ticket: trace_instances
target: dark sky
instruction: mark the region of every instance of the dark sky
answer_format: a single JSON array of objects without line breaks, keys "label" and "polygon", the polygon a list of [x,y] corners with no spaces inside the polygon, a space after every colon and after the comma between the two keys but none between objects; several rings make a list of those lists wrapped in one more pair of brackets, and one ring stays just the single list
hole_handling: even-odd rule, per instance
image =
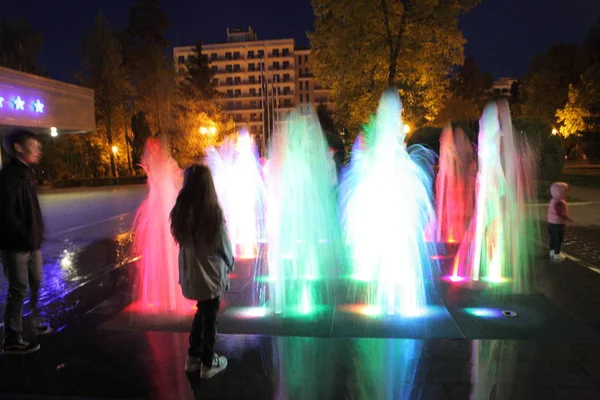
[{"label": "dark sky", "polygon": [[[466,54],[474,57],[484,69],[496,76],[520,76],[524,75],[533,56],[543,51],[551,44],[561,42],[581,44],[600,13],[600,0],[483,0],[481,4],[461,19],[460,25],[467,40]],[[305,32],[313,28],[313,17],[310,0],[169,0],[162,3],[173,25],[168,34],[173,45],[189,45],[199,37],[206,43],[224,42],[226,35],[226,27],[245,26],[252,25],[261,39],[285,38],[293,37],[301,44],[308,44]],[[72,73],[80,67],[76,51],[81,35],[90,27],[96,14],[101,9],[115,27],[124,27],[127,21],[128,9],[134,0],[30,0],[20,1],[0,0],[0,15],[10,18],[19,18],[27,21],[44,36],[45,46],[40,61],[48,70],[51,77],[68,81]]]}]

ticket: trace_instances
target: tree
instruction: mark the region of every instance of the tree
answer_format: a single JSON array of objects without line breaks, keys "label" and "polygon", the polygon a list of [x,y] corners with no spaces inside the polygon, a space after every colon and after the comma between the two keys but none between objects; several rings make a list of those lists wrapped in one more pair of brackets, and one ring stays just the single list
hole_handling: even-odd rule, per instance
[{"label": "tree", "polygon": [[82,64],[84,69],[82,78],[85,84],[94,89],[95,97],[96,117],[103,127],[107,139],[108,151],[110,155],[110,163],[113,176],[117,176],[117,168],[112,148],[118,123],[124,116],[124,102],[131,90],[127,74],[123,66],[119,42],[113,34],[109,24],[101,13],[96,18],[95,22],[89,33],[82,40],[81,48]]},{"label": "tree", "polygon": [[452,78],[450,82],[450,89],[453,96],[471,100],[477,104],[481,103],[482,108],[487,99],[489,90],[493,87],[494,80],[491,74],[483,72],[475,60],[471,57],[467,57],[463,64]]},{"label": "tree", "polygon": [[332,133],[337,133],[333,112],[327,108],[327,106],[323,103],[319,103],[316,109],[316,112],[319,119],[320,124],[323,130]]},{"label": "tree", "polygon": [[560,133],[565,137],[574,134],[583,134],[593,132],[600,132],[600,63],[590,67],[582,77],[582,82],[578,85],[570,85],[568,96],[568,100],[565,106],[557,111],[556,115],[557,119],[560,124]]},{"label": "tree", "polygon": [[312,5],[316,17],[314,33],[308,34],[314,51],[313,66],[317,79],[330,87],[336,107],[336,115],[342,124],[353,130],[359,129],[376,106],[383,91],[390,87],[398,88],[404,104],[404,119],[414,124],[433,119],[448,87],[446,79],[453,65],[462,64],[464,39],[457,25],[458,16],[477,4],[479,0],[448,0],[443,2],[435,0],[313,0]]},{"label": "tree", "polygon": [[576,84],[580,81],[580,77],[587,67],[587,61],[584,53],[578,46],[567,44],[558,44],[550,47],[546,53],[536,56],[532,62],[523,87],[523,97],[522,112],[525,117],[534,118],[541,118],[553,126],[556,121],[555,116],[558,109],[563,108],[568,99],[569,89],[569,84]]},{"label": "tree", "polygon": [[455,121],[474,120],[478,119],[481,113],[481,108],[478,102],[472,99],[452,95],[444,104],[444,106],[436,116],[432,125],[440,127],[451,121]]},{"label": "tree", "polygon": [[596,26],[592,27],[584,43],[583,48],[587,55],[591,64],[600,64],[600,16],[599,14]]},{"label": "tree", "polygon": [[42,50],[43,44],[42,36],[37,33],[27,24],[23,22],[11,22],[4,18],[0,17],[0,66],[9,68],[28,73],[37,74],[41,72],[36,61],[36,55]]},{"label": "tree", "polygon": [[171,26],[165,13],[161,8],[161,0],[136,0],[134,6],[130,9],[128,25],[126,31],[125,46],[123,55],[125,63],[135,89],[134,112],[144,111],[154,132],[166,132],[170,123],[171,109],[176,89],[174,84],[175,78],[172,66],[164,54],[169,44],[164,31]]},{"label": "tree", "polygon": [[131,125],[132,135],[129,139],[129,144],[132,149],[132,159],[134,166],[138,167],[141,163],[142,155],[143,157],[145,143],[148,138],[152,136],[144,111],[141,111],[132,116],[131,121]]},{"label": "tree", "polygon": [[207,56],[202,54],[202,45],[201,41],[197,41],[190,56],[186,62],[186,67],[183,74],[183,79],[180,85],[180,92],[183,97],[190,100],[212,100],[216,95],[216,91],[212,82],[214,75],[209,62]]}]

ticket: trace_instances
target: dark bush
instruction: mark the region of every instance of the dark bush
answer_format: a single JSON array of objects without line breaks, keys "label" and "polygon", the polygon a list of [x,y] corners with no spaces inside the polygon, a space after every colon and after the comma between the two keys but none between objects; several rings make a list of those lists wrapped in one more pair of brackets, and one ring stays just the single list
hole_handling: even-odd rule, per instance
[{"label": "dark bush", "polygon": [[592,133],[585,133],[582,135],[583,139],[583,149],[586,156],[589,162],[593,164],[597,164],[600,163],[600,132],[594,132]]}]

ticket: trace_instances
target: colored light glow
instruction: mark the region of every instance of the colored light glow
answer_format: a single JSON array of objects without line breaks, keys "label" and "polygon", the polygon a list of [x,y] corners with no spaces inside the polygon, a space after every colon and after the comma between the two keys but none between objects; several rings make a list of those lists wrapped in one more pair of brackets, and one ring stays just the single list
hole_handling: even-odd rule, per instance
[{"label": "colored light glow", "polygon": [[502,317],[502,311],[497,309],[489,308],[465,308],[464,311],[468,314],[478,317],[485,318],[498,318]]},{"label": "colored light glow", "polygon": [[252,259],[257,257],[258,243],[265,240],[265,187],[261,171],[261,167],[254,144],[247,132],[242,132],[236,141],[228,139],[217,149],[213,147],[207,150],[207,163],[212,172],[220,203],[224,213],[230,240],[234,248],[234,256],[240,259]]},{"label": "colored light glow", "polygon": [[228,309],[228,313],[230,313],[237,318],[246,319],[250,319],[263,318],[268,316],[272,314],[272,313],[268,308],[264,307],[247,307],[239,308],[236,307]]},{"label": "colored light glow", "polygon": [[25,102],[19,97],[21,96],[17,96],[13,101],[16,110],[24,110],[24,108]]},{"label": "colored light glow", "polygon": [[482,281],[494,283],[509,283],[501,287],[503,293],[526,293],[532,290],[532,284],[530,270],[534,263],[533,239],[539,236],[532,208],[526,206],[536,198],[535,172],[537,167],[534,165],[536,157],[522,134],[518,134],[513,129],[508,103],[504,100],[488,103],[481,117],[478,145],[478,165],[475,210],[470,224],[456,255],[453,275],[469,275],[473,281]]},{"label": "colored light glow", "polygon": [[33,103],[34,109],[35,107],[35,112],[39,113],[43,113],[44,111],[44,104],[38,99]]},{"label": "colored light glow", "polygon": [[0,96],[0,108],[3,108],[3,103],[5,99],[3,99],[5,98]]},{"label": "colored light glow", "polygon": [[454,130],[449,123],[444,129],[440,138],[440,148],[439,169],[436,179],[437,227],[436,238],[437,242],[455,243],[457,238],[463,237],[474,206],[473,202],[475,187],[475,158],[473,148],[468,138],[461,129]]},{"label": "colored light glow", "polygon": [[400,123],[401,105],[397,93],[388,92],[382,98],[376,115],[364,129],[364,140],[361,135],[354,143],[351,162],[344,174],[340,189],[341,194],[343,230],[350,254],[353,279],[372,282],[370,290],[360,290],[356,301],[380,308],[384,314],[396,314],[400,310],[410,310],[426,306],[434,273],[430,256],[438,253],[432,243],[426,241],[424,233],[435,217],[432,201],[432,167],[435,154],[419,146],[407,149],[404,143],[405,134]]},{"label": "colored light glow", "polygon": [[468,280],[468,278],[460,276],[455,275],[451,275],[451,276],[444,277],[444,280],[449,281],[454,283],[463,282]]},{"label": "colored light glow", "polygon": [[319,312],[321,306],[334,303],[330,280],[338,277],[337,269],[343,259],[343,252],[336,197],[331,172],[327,144],[314,109],[303,108],[292,112],[288,120],[272,138],[268,166],[264,169],[267,192],[268,273],[274,280],[270,281],[268,304],[279,314],[300,318],[312,316]]},{"label": "colored light glow", "polygon": [[193,302],[184,298],[179,283],[178,255],[179,249],[171,234],[169,215],[174,205],[182,183],[182,173],[175,160],[171,158],[169,149],[164,147],[158,139],[148,139],[141,164],[147,175],[148,193],[136,213],[133,229],[134,233],[134,250],[137,256],[141,256],[136,263],[137,270],[136,277],[136,307],[143,311],[149,305],[158,312],[183,310],[187,312],[191,309]]}]

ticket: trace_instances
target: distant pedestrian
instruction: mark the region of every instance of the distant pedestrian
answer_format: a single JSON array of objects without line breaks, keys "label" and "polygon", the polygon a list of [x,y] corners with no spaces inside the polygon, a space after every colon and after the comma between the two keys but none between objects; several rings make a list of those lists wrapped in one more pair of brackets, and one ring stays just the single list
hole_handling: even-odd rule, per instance
[{"label": "distant pedestrian", "polygon": [[4,273],[8,280],[8,290],[4,318],[4,339],[2,347],[4,354],[23,355],[39,351],[39,344],[29,343],[23,339],[23,307],[29,288],[30,292],[31,325],[37,334],[46,334],[51,331],[49,326],[40,320],[37,307],[42,273],[42,256],[40,250],[43,238],[43,220],[35,185],[34,174],[31,166],[39,163],[42,155],[42,147],[34,133],[21,129],[11,130],[4,138],[3,145],[9,156],[0,173],[0,258],[2,262]]},{"label": "distant pedestrian", "polygon": [[550,188],[552,198],[549,203],[547,215],[550,251],[550,259],[556,262],[561,262],[565,260],[565,256],[561,252],[561,247],[563,240],[565,224],[567,222],[572,222],[572,220],[569,216],[568,207],[566,200],[566,194],[568,190],[568,185],[563,182],[554,182]]},{"label": "distant pedestrian", "polygon": [[227,365],[227,359],[215,353],[214,348],[216,336],[217,314],[220,306],[220,297],[230,288],[228,273],[233,271],[234,263],[231,244],[228,237],[222,209],[219,204],[212,176],[209,168],[203,165],[192,165],[185,170],[183,186],[177,198],[176,203],[171,213],[171,229],[176,242],[180,245],[179,258],[179,280],[184,297],[197,301],[197,309],[189,338],[190,345],[185,366],[186,373],[200,370],[200,378],[207,379],[224,370]]}]

